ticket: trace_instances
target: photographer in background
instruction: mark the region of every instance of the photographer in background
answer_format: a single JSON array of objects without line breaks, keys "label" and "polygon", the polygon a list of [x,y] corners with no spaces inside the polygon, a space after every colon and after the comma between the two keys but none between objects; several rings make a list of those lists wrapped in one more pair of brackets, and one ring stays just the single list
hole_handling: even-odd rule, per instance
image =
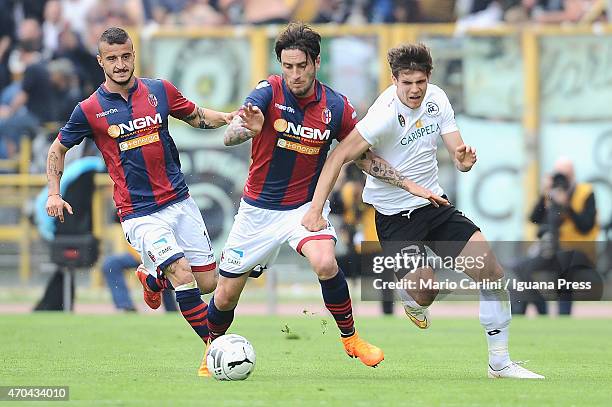
[{"label": "photographer in background", "polygon": [[[599,227],[597,223],[595,199],[592,185],[587,183],[576,183],[573,162],[567,158],[562,157],[555,162],[553,173],[544,179],[541,197],[534,208],[530,217],[531,222],[539,225],[538,236],[541,240],[532,256],[521,263],[515,271],[523,281],[533,281],[532,274],[537,271],[549,271],[556,278],[563,278],[571,282],[581,272],[594,269],[595,253],[595,245],[586,242],[595,242],[599,233]],[[512,303],[513,313],[524,313],[528,302],[534,302],[540,314],[548,313],[544,297],[538,293],[534,293],[530,296]],[[571,314],[572,298],[572,290],[559,290],[559,315],[567,315]]]}]

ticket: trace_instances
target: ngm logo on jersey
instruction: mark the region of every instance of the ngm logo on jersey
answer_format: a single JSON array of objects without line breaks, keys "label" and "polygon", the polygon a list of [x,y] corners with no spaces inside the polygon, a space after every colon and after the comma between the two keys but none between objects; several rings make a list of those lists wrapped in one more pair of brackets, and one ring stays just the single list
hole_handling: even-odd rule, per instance
[{"label": "ngm logo on jersey", "polygon": [[274,123],[274,129],[279,132],[285,133],[301,137],[312,140],[328,140],[330,136],[330,130],[328,129],[322,131],[319,129],[309,127],[298,124],[297,125],[284,119],[277,119]]},{"label": "ngm logo on jersey", "polygon": [[124,123],[114,124],[108,127],[107,133],[110,137],[115,138],[122,136],[126,136],[130,135],[135,132],[146,129],[154,125],[157,128],[161,127],[162,121],[161,113],[157,113],[154,117],[148,116],[143,117],[128,121],[128,124]]}]

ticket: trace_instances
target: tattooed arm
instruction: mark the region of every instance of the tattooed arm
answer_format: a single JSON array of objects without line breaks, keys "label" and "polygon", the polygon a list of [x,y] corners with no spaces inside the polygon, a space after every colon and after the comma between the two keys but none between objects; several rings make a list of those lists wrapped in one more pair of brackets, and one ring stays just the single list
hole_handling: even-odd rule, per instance
[{"label": "tattooed arm", "polygon": [[68,149],[61,144],[57,137],[50,147],[48,154],[47,161],[48,198],[46,206],[47,215],[54,217],[58,217],[61,222],[64,222],[64,208],[71,214],[73,214],[72,207],[65,201],[63,199],[60,193],[60,181],[64,168],[64,161],[65,155]]},{"label": "tattooed arm", "polygon": [[357,165],[366,173],[378,179],[406,190],[411,193],[429,200],[433,205],[438,206],[439,204],[448,205],[448,201],[436,195],[403,176],[385,160],[369,151],[370,145],[360,134],[357,130],[353,129],[349,135],[336,147],[326,160],[317,184],[310,208],[302,220],[302,225],[311,231],[322,230],[328,222],[323,219],[321,214],[325,201],[329,195],[338,177],[342,166],[346,163],[355,160]]},{"label": "tattooed arm", "polygon": [[230,123],[231,120],[235,113],[228,113],[220,112],[197,106],[192,113],[182,119],[184,121],[194,127],[204,129],[214,129]]},{"label": "tattooed arm", "polygon": [[224,144],[227,146],[231,146],[238,145],[254,137],[256,135],[251,131],[244,127],[244,120],[239,116],[235,116],[232,121],[228,126],[225,131],[224,138]]},{"label": "tattooed arm", "polygon": [[249,103],[245,106],[242,106],[239,112],[232,120],[225,132],[224,137],[224,144],[227,146],[231,146],[240,144],[254,137],[260,133],[263,126],[264,118],[263,114],[258,107]]},{"label": "tattooed arm", "polygon": [[370,150],[368,150],[353,162],[364,172],[380,180],[403,189],[416,196],[419,196],[430,201],[437,208],[440,204],[445,205],[450,204],[447,200],[433,193],[427,189],[421,186],[400,173],[385,160]]}]

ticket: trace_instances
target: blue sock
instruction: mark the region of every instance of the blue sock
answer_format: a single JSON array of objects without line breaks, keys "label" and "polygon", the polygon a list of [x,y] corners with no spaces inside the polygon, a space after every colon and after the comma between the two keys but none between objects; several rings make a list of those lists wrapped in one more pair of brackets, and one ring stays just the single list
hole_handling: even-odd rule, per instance
[{"label": "blue sock", "polygon": [[341,269],[338,269],[338,273],[332,278],[327,280],[319,280],[325,305],[334,318],[340,331],[342,337],[351,337],[355,332],[354,323],[352,313],[352,305],[347,283],[344,275]]},{"label": "blue sock", "polygon": [[222,311],[217,308],[214,303],[214,294],[209,303],[208,322],[208,328],[210,336],[211,341],[225,334],[228,329],[233,321],[234,317],[234,309],[226,311]]},{"label": "blue sock", "polygon": [[198,336],[205,342],[208,340],[209,336],[207,316],[208,316],[208,308],[205,302],[203,302],[200,296],[200,290],[197,288],[193,288],[189,289],[176,291],[176,299],[182,314],[185,319],[191,326]]}]

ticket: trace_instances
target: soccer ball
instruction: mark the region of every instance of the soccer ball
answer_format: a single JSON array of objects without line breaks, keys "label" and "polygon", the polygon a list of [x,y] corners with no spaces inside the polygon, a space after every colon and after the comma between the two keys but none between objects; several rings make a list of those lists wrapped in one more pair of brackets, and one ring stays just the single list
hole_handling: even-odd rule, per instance
[{"label": "soccer ball", "polygon": [[248,340],[241,336],[236,334],[227,334],[216,339],[212,342],[208,351],[206,360],[207,366],[213,377],[218,380],[244,380],[251,374],[255,366],[256,357],[254,349]]}]

